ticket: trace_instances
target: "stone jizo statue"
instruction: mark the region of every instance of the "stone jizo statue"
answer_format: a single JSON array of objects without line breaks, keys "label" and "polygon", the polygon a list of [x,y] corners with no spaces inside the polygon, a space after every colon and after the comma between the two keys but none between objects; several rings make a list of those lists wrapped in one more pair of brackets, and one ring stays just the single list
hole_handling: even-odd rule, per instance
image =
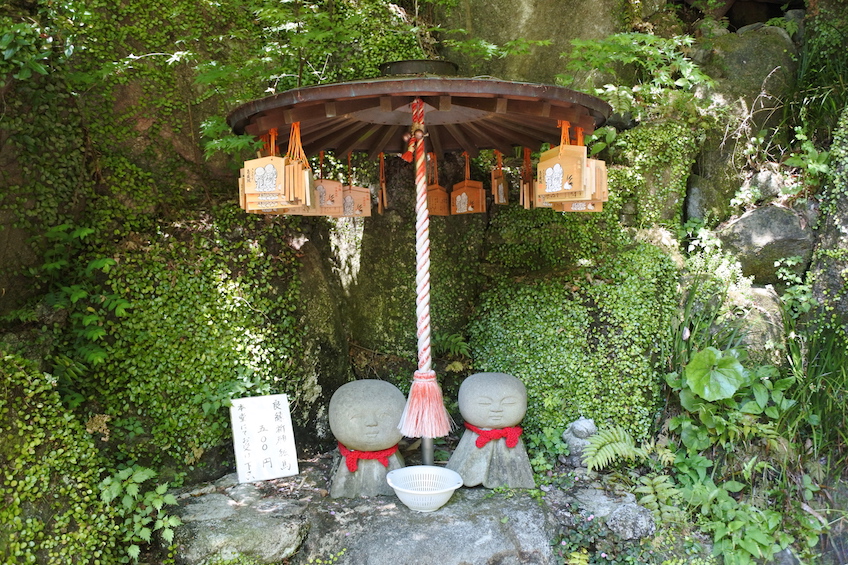
[{"label": "stone jizo statue", "polygon": [[487,488],[506,486],[512,488],[535,488],[532,470],[521,435],[522,430],[518,425],[526,414],[527,402],[526,389],[522,382],[514,376],[503,373],[478,373],[467,377],[460,387],[458,398],[460,411],[465,421],[465,431],[446,467],[461,474],[465,486],[476,486],[481,484]]},{"label": "stone jizo statue", "polygon": [[331,430],[337,440],[341,457],[334,471],[330,487],[330,495],[334,498],[344,497],[349,498],[395,494],[385,478],[388,471],[404,467],[404,462],[397,449],[397,444],[403,438],[398,426],[406,401],[402,392],[392,384],[378,380],[358,380],[343,385],[333,394],[329,406],[329,422]]}]

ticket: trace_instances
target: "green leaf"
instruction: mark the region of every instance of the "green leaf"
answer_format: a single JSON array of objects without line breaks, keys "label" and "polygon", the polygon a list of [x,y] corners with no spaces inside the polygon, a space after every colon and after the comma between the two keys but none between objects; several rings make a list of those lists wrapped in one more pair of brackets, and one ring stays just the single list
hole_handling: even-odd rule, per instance
[{"label": "green leaf", "polygon": [[122,498],[122,505],[125,509],[129,510],[133,508],[135,499],[130,495],[129,494],[125,494]]},{"label": "green leaf", "polygon": [[684,374],[687,383],[694,393],[709,401],[731,398],[745,381],[745,370],[734,355],[723,355],[717,348],[709,347],[694,355],[686,366]]},{"label": "green leaf", "polygon": [[133,473],[132,480],[137,483],[141,483],[155,476],[157,474],[154,470],[147,468],[139,468]]},{"label": "green leaf", "polygon": [[132,544],[134,545],[130,545],[127,549],[127,554],[135,561],[137,561],[139,556],[140,556],[140,548],[138,545]]},{"label": "green leaf", "polygon": [[757,383],[752,386],[753,391],[756,401],[762,411],[767,405],[768,403],[769,394],[768,390],[762,383]]},{"label": "green leaf", "polygon": [[740,482],[732,480],[730,480],[723,483],[722,487],[729,492],[737,493],[744,489],[746,485]]},{"label": "green leaf", "polygon": [[795,377],[789,377],[779,380],[774,383],[774,390],[784,391],[790,387],[795,383]]},{"label": "green leaf", "polygon": [[697,398],[689,388],[683,388],[679,394],[679,400],[682,407],[689,412],[695,413],[701,409],[704,405],[703,400]]},{"label": "green leaf", "polygon": [[763,413],[763,408],[757,402],[753,401],[748,401],[740,407],[740,411],[747,414],[758,415]]},{"label": "green leaf", "polygon": [[139,485],[136,483],[130,483],[126,486],[125,490],[127,494],[133,497],[137,497],[139,493]]}]

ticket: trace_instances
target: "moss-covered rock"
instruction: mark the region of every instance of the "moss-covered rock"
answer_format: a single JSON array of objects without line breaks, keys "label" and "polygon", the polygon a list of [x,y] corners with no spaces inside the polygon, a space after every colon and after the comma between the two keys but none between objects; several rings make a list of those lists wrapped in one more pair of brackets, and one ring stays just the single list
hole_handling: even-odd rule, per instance
[{"label": "moss-covered rock", "polygon": [[528,412],[525,422],[533,432],[548,427],[562,429],[582,415],[604,424],[625,426],[637,437],[647,437],[657,404],[660,381],[654,369],[659,348],[670,327],[670,317],[675,307],[676,268],[667,256],[650,244],[635,244],[608,261],[583,259],[574,270],[541,274],[536,278],[501,279],[485,292],[470,332],[476,370],[508,372],[520,378],[528,388]]},{"label": "moss-covered rock", "polygon": [[109,565],[118,562],[116,516],[112,508],[101,501],[98,485],[103,471],[103,462],[91,436],[73,414],[62,406],[54,378],[40,371],[33,362],[0,350],[0,434],[4,438],[0,445],[0,497],[4,501],[0,513],[0,561],[10,564],[56,563]]},{"label": "moss-covered rock", "polygon": [[848,344],[848,245],[845,235],[848,230],[848,107],[842,112],[839,122],[839,129],[835,132],[832,150],[832,159],[831,174],[824,194],[821,220],[819,228],[820,235],[814,253],[810,272],[813,294],[818,304],[817,311],[818,318],[815,325],[822,329],[835,332],[844,344]]},{"label": "moss-covered rock", "polygon": [[165,228],[157,234],[138,234],[122,243],[116,265],[104,283],[107,293],[130,304],[122,316],[112,315],[104,325],[106,334],[102,363],[97,364],[81,390],[92,408],[112,417],[110,446],[121,456],[150,465],[167,465],[183,471],[197,464],[205,452],[230,439],[228,400],[234,396],[249,396],[274,392],[288,393],[296,406],[293,417],[303,425],[314,408],[315,394],[304,382],[301,363],[303,328],[298,324],[299,284],[294,250],[287,244],[291,236],[283,222],[266,222],[227,205],[198,220]]},{"label": "moss-covered rock", "polygon": [[547,40],[551,45],[530,47],[528,55],[516,54],[485,61],[480,52],[474,49],[452,48],[446,50],[445,57],[460,64],[460,75],[471,76],[483,73],[511,80],[554,84],[556,75],[564,71],[560,54],[571,49],[570,40],[575,39],[599,39],[620,31],[629,22],[628,3],[620,0],[605,0],[591,3],[575,1],[559,2],[460,0],[443,20],[443,25],[448,29],[464,29],[468,34],[447,34],[447,40],[474,40],[502,46],[521,38],[532,41]]}]

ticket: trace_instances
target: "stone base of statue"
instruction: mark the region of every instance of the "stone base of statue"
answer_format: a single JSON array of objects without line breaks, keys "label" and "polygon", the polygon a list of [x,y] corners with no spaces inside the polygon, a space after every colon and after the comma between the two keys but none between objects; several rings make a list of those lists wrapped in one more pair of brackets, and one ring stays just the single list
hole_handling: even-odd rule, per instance
[{"label": "stone base of statue", "polygon": [[515,447],[507,447],[505,438],[491,440],[481,447],[477,447],[478,434],[470,430],[466,430],[446,467],[461,474],[465,486],[469,487],[481,485],[491,489],[504,486],[511,488],[535,488],[532,469],[523,441],[519,438]]},{"label": "stone base of statue", "polygon": [[368,497],[384,495],[394,495],[394,491],[388,484],[386,480],[386,474],[390,471],[401,468],[405,466],[402,456],[398,452],[388,457],[388,466],[384,465],[381,461],[374,459],[357,461],[356,471],[349,471],[345,456],[339,457],[331,480],[330,491],[330,496],[334,498],[349,498]]}]

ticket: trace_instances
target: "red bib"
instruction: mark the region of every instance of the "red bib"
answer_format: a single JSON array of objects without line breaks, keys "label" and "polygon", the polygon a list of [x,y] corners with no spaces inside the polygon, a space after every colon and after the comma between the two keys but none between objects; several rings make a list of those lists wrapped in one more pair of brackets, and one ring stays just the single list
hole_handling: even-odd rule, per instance
[{"label": "red bib", "polygon": [[514,448],[518,443],[519,438],[522,433],[522,428],[517,426],[488,430],[484,430],[476,427],[468,423],[464,423],[466,428],[474,432],[479,436],[474,444],[480,449],[490,441],[502,438],[505,438],[505,443],[508,448]]},{"label": "red bib", "polygon": [[388,449],[377,451],[362,451],[350,450],[339,442],[338,445],[341,455],[345,457],[347,467],[350,472],[356,472],[358,465],[358,460],[362,459],[371,460],[375,459],[382,463],[384,467],[388,467],[389,462],[388,460],[390,456],[397,452],[398,446],[396,445]]}]

